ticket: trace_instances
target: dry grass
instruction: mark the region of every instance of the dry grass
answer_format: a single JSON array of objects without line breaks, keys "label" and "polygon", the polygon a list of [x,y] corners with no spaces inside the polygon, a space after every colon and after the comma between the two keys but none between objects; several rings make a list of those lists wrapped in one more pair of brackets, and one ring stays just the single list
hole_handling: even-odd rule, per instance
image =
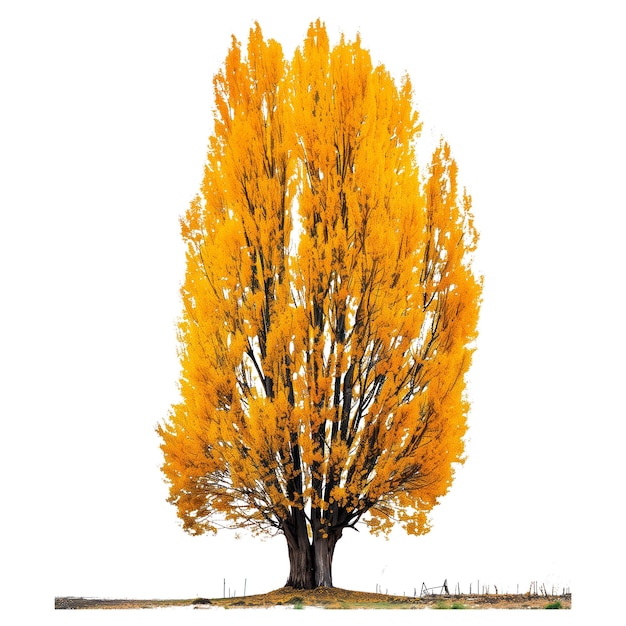
[{"label": "dry grass", "polygon": [[220,607],[228,609],[239,608],[256,608],[287,607],[298,609],[313,607],[332,609],[492,609],[545,609],[548,604],[558,601],[563,609],[571,609],[571,595],[552,597],[525,594],[521,595],[512,594],[472,595],[437,595],[420,598],[354,591],[336,588],[320,588],[313,590],[298,590],[288,587],[284,587],[265,594],[237,597],[212,599],[162,600],[105,599],[87,598],[55,598],[55,609],[138,609],[172,607],[188,607],[201,608]]}]

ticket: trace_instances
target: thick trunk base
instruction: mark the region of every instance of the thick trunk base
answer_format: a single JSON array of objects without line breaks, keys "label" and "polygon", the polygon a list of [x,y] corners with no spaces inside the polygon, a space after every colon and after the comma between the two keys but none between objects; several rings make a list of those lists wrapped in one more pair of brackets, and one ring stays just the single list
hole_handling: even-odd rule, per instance
[{"label": "thick trunk base", "polygon": [[[323,538],[319,533],[311,544],[305,527],[304,532],[293,532],[285,533],[287,539],[290,569],[286,585],[296,589],[313,589],[319,587],[333,587],[332,572],[332,564],[336,542],[342,536],[340,531]],[[292,531],[297,530],[292,527]]]},{"label": "thick trunk base", "polygon": [[306,545],[302,546],[301,545],[293,546],[288,542],[288,547],[290,567],[289,577],[285,585],[297,589],[311,589],[315,587],[314,582],[314,574],[313,551],[307,540]]},{"label": "thick trunk base", "polygon": [[327,538],[318,538],[314,543],[313,549],[315,562],[314,563],[315,568],[314,575],[315,587],[333,587],[332,578],[332,562],[336,540],[330,536]]},{"label": "thick trunk base", "polygon": [[290,571],[286,586],[292,587],[296,589],[310,589],[314,588],[314,559],[312,547],[309,541],[306,518],[302,511],[296,511],[288,522],[285,523],[284,532],[287,541],[290,567]]}]

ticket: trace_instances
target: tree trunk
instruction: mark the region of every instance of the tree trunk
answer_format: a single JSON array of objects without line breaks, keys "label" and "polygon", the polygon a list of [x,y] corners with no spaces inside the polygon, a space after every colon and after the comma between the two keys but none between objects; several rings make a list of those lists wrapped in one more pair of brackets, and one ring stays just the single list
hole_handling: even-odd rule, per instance
[{"label": "tree trunk", "polygon": [[333,533],[324,538],[320,534],[315,540],[313,546],[315,571],[314,576],[315,587],[333,587],[332,578],[332,562],[334,553],[334,549],[337,541],[341,535],[338,536]]},{"label": "tree trunk", "polygon": [[313,531],[314,540],[310,543],[305,514],[300,511],[296,511],[284,526],[284,533],[287,540],[290,567],[290,571],[286,586],[298,589],[311,589],[319,587],[333,587],[332,576],[332,563],[336,544],[342,535],[342,529],[331,531],[325,538],[319,530]]},{"label": "tree trunk", "polygon": [[291,520],[284,525],[284,533],[287,540],[290,567],[290,571],[286,586],[292,587],[298,589],[311,589],[315,587],[314,580],[314,564],[312,547],[309,541],[306,523],[306,519],[302,511],[296,511],[292,516]]},{"label": "tree trunk", "polygon": [[306,545],[300,545],[294,546],[288,541],[288,549],[290,566],[290,570],[286,585],[298,589],[310,589],[314,588],[314,573],[312,549],[307,540]]}]

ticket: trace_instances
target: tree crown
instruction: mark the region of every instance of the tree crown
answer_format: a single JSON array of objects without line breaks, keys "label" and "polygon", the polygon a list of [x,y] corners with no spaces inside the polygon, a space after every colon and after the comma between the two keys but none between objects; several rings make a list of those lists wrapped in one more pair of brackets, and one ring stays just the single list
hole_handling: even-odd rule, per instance
[{"label": "tree crown", "polygon": [[188,254],[180,324],[181,398],[159,430],[165,459],[163,470],[185,529],[195,534],[227,525],[282,533],[298,511],[307,517],[310,535],[326,536],[364,520],[373,532],[388,532],[395,522],[414,535],[428,531],[427,514],[451,485],[455,463],[462,463],[468,402],[463,391],[476,336],[481,281],[470,269],[477,238],[472,218],[470,197],[457,189],[457,167],[448,145],[442,141],[422,175],[415,154],[421,126],[412,102],[412,85],[407,77],[398,86],[383,66],[375,66],[358,38],[331,46],[323,24],[311,24],[303,44],[288,63],[278,42],[264,39],[259,25],[251,30],[245,55],[235,39],[215,80],[215,118],[201,190],[180,223]]}]

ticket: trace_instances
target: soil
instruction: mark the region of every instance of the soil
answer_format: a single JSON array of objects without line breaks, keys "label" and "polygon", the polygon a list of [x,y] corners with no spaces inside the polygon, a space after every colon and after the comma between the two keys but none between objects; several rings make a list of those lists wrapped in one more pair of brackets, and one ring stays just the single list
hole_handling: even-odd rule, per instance
[{"label": "soil", "polygon": [[181,600],[156,600],[79,598],[75,597],[55,597],[55,609],[138,609],[172,607],[212,608],[217,607],[228,608],[260,608],[283,607],[298,609],[309,607],[333,609],[541,609],[552,608],[571,609],[571,594],[555,596],[522,594],[448,595],[432,595],[421,597],[397,596],[348,590],[336,588],[320,588],[313,590],[299,590],[287,587],[264,594],[239,597],[209,599],[201,598]]}]

